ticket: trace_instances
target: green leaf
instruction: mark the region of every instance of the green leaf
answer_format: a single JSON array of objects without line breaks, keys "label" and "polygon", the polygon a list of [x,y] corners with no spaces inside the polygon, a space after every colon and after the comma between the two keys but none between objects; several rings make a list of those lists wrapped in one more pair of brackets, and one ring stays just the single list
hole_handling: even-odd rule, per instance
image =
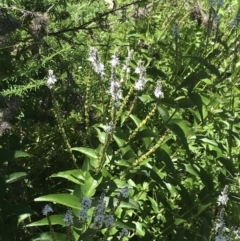
[{"label": "green leaf", "polygon": [[118,147],[122,147],[127,139],[127,137],[125,133],[121,129],[117,128],[113,136],[114,139],[118,145]]},{"label": "green leaf", "polygon": [[54,232],[55,239],[53,239],[51,234],[49,233],[42,233],[38,235],[34,235],[36,236],[30,240],[33,241],[57,241],[55,240],[60,241],[66,241],[66,235],[61,233]]},{"label": "green leaf", "polygon": [[158,106],[158,111],[164,123],[165,123],[169,120],[169,116],[168,109],[166,108],[161,104],[159,105]]},{"label": "green leaf", "polygon": [[136,136],[131,140],[135,141],[141,139],[150,137],[154,137],[156,136],[154,132],[150,129],[145,129],[140,131],[136,134]]},{"label": "green leaf", "polygon": [[197,136],[197,140],[198,139],[205,144],[208,144],[218,147],[218,143],[213,140],[211,140],[208,138],[198,138]]},{"label": "green leaf", "polygon": [[139,96],[139,99],[145,104],[146,104],[154,100],[153,98],[152,98],[148,95],[141,95],[143,96]]},{"label": "green leaf", "polygon": [[[123,208],[132,209],[139,210],[140,207],[139,206],[138,202],[134,201],[136,200],[130,199],[126,202],[125,201],[121,201],[120,205],[119,203],[119,207]],[[119,201],[119,199],[114,199],[114,205],[117,206]]]},{"label": "green leaf", "polygon": [[203,121],[203,112],[202,107],[203,109],[203,103],[201,97],[198,93],[190,93],[189,96],[190,98],[197,107],[197,108],[199,112],[201,117],[201,121]]},{"label": "green leaf", "polygon": [[187,128],[187,125],[183,120],[179,119],[171,119],[168,124],[168,128],[172,130],[177,136],[180,139],[183,146],[186,150],[189,154],[190,152],[189,147],[187,142],[187,138],[186,137],[192,133],[192,132],[188,126]]},{"label": "green leaf", "polygon": [[163,161],[168,169],[169,171],[169,175],[170,173],[174,176],[173,177],[176,181],[178,180],[178,176],[176,170],[169,154],[168,154],[165,150],[163,145],[161,149],[157,149],[156,152],[157,160],[159,161]]},{"label": "green leaf", "polygon": [[228,159],[223,157],[220,157],[216,159],[219,161],[224,167],[225,165],[225,167],[231,174],[232,175],[234,176],[236,172],[235,168],[231,160]]},{"label": "green leaf", "polygon": [[75,196],[68,194],[49,194],[51,195],[42,196],[34,199],[34,201],[47,202],[51,202],[61,204],[67,207],[73,208],[75,209],[79,209],[80,207],[80,199]]},{"label": "green leaf", "polygon": [[176,218],[175,221],[176,226],[177,226],[183,223],[187,222],[187,220],[179,218]]},{"label": "green leaf", "polygon": [[185,166],[185,170],[189,173],[197,177],[199,176],[197,172],[193,166],[192,164],[182,164]]},{"label": "green leaf", "polygon": [[25,152],[16,150],[5,150],[1,149],[0,152],[0,161],[4,162],[8,160],[11,160],[16,158],[27,157],[31,157],[31,155]]},{"label": "green leaf", "polygon": [[93,178],[89,172],[88,171],[85,177],[85,181],[83,185],[81,187],[82,195],[85,197],[91,197],[95,194],[96,190],[96,187],[100,184],[101,180],[98,181],[94,179]]},{"label": "green leaf", "polygon": [[[52,225],[60,225],[65,226],[65,223],[63,219],[64,215],[63,214],[59,214],[57,215],[53,215],[49,216]],[[26,225],[28,227],[46,226],[49,226],[49,223],[47,218],[46,217],[38,221],[34,222],[31,223]]]},{"label": "green leaf", "polygon": [[83,147],[73,147],[75,148],[71,148],[71,150],[79,151],[80,152],[91,158],[98,158],[98,157],[95,151],[94,150],[94,149]]},{"label": "green leaf", "polygon": [[193,56],[184,56],[190,58],[196,61],[207,68],[208,70],[209,68],[210,72],[218,77],[221,77],[219,70],[213,65],[211,64],[205,59],[201,57]]},{"label": "green leaf", "polygon": [[135,223],[136,231],[136,235],[141,236],[143,237],[145,234],[145,230],[143,228],[142,224],[139,222],[137,222],[133,221],[134,225]]},{"label": "green leaf", "polygon": [[15,172],[17,173],[13,173],[9,175],[5,178],[6,183],[13,183],[23,179],[27,176],[27,173],[25,172]]},{"label": "green leaf", "polygon": [[208,204],[202,205],[200,204],[198,207],[197,216],[198,216],[205,210],[210,206],[213,204],[209,203]]},{"label": "green leaf", "polygon": [[149,196],[148,197],[149,201],[150,199],[151,205],[151,206],[154,212],[157,213],[159,212],[158,204],[157,203],[154,199]]},{"label": "green leaf", "polygon": [[192,73],[184,80],[183,81],[177,88],[177,90],[181,89],[181,88],[185,87],[189,89],[189,91],[192,91],[196,84],[203,79],[209,79],[210,77],[207,73],[203,71],[198,71],[200,72],[196,72]]},{"label": "green leaf", "polygon": [[140,125],[141,121],[138,117],[134,115],[130,115],[130,118],[133,120],[137,127]]},{"label": "green leaf", "polygon": [[78,169],[74,169],[76,170],[71,170],[57,173],[50,176],[51,178],[56,177],[64,178],[76,184],[81,184],[83,183],[79,180],[85,180],[85,178],[84,178],[82,170]]}]

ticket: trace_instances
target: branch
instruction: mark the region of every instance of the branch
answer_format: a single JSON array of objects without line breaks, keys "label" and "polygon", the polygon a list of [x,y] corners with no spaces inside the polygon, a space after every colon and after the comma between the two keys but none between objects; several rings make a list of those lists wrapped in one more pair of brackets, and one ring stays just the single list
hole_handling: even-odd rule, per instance
[{"label": "branch", "polygon": [[127,4],[124,5],[109,11],[102,14],[100,14],[96,17],[95,17],[89,21],[82,24],[82,25],[75,27],[71,28],[67,28],[60,30],[56,32],[48,33],[48,36],[52,36],[68,32],[77,31],[84,29],[90,29],[86,27],[100,18],[104,17],[110,14],[112,14],[129,6],[139,3],[144,2],[143,0],[139,0],[141,1],[137,1]]}]

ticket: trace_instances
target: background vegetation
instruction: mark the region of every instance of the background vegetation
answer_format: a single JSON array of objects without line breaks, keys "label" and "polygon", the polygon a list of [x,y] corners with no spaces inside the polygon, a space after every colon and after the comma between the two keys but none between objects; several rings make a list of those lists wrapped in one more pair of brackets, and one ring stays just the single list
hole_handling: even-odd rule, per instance
[{"label": "background vegetation", "polygon": [[[179,240],[221,240],[216,238],[216,224],[222,209],[216,202],[225,185],[229,185],[229,195],[230,203],[227,207],[226,224],[229,228],[226,238],[239,223],[239,162],[240,135],[239,46],[239,6],[237,1],[184,1],[166,0],[121,1],[29,0],[3,0],[0,4],[0,208],[0,241],[39,240]],[[113,215],[114,221],[109,229],[104,226],[94,229],[93,225],[96,215],[95,207],[104,193],[106,205],[106,214]],[[99,63],[104,65],[104,75],[95,72],[89,57],[91,46],[98,51]],[[91,198],[92,204],[87,222],[81,222],[79,215],[84,197]],[[114,101],[110,87],[114,82],[122,91],[122,97],[119,102]],[[64,222],[63,217],[69,207],[73,213],[73,223]],[[45,204],[51,204],[53,213],[43,216],[42,210]],[[129,63],[130,73],[125,72],[123,67],[132,49],[133,53]],[[143,89],[136,90],[140,77],[147,80]],[[112,61],[114,53],[118,55],[120,64],[115,68]],[[129,187],[129,197],[120,194],[125,187]],[[156,95],[156,85],[160,83],[161,95]],[[121,237],[120,230],[128,230],[128,235]],[[53,73],[57,82],[50,85],[49,81],[54,79]],[[137,72],[140,62],[142,73]]]}]

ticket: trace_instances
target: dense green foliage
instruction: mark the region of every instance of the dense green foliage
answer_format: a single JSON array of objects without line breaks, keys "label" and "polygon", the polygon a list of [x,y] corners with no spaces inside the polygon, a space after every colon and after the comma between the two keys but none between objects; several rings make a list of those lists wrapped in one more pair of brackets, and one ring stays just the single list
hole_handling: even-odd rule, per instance
[{"label": "dense green foliage", "polygon": [[[0,241],[69,240],[83,241],[90,240],[160,240],[183,241],[218,240],[215,228],[224,207],[216,203],[225,185],[229,185],[229,201],[224,218],[229,229],[239,224],[239,203],[240,115],[240,94],[239,29],[240,13],[237,1],[215,1],[201,0],[194,4],[189,1],[162,0],[124,1],[119,0],[111,6],[110,1],[40,0],[3,0],[0,4],[0,204]],[[105,217],[115,217],[111,226],[96,227],[97,205],[104,199],[106,206]],[[78,212],[84,208],[83,199],[90,198],[92,205],[88,211],[88,218],[85,223]],[[63,218],[69,207],[74,217],[70,225]],[[53,212],[43,216],[42,210],[45,204],[50,204]],[[104,66],[104,75],[95,72],[101,66],[101,62]],[[119,236],[122,229],[130,231],[124,238]],[[112,92],[115,87],[115,95],[123,95],[118,102]],[[97,50],[97,60],[88,54]],[[129,188],[129,197],[123,194],[124,188]],[[130,72],[123,70],[129,60]]]}]

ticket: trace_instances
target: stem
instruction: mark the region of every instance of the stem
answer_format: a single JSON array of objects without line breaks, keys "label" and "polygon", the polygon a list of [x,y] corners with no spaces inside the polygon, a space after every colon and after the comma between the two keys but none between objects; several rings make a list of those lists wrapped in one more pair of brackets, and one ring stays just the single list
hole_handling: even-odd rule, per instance
[{"label": "stem", "polygon": [[79,168],[76,163],[77,161],[71,149],[71,146],[68,140],[63,124],[61,118],[58,104],[53,91],[51,88],[51,94],[54,107],[53,111],[58,122],[59,130],[61,134],[65,145],[67,150],[71,156],[75,167],[78,169],[80,169]]}]

